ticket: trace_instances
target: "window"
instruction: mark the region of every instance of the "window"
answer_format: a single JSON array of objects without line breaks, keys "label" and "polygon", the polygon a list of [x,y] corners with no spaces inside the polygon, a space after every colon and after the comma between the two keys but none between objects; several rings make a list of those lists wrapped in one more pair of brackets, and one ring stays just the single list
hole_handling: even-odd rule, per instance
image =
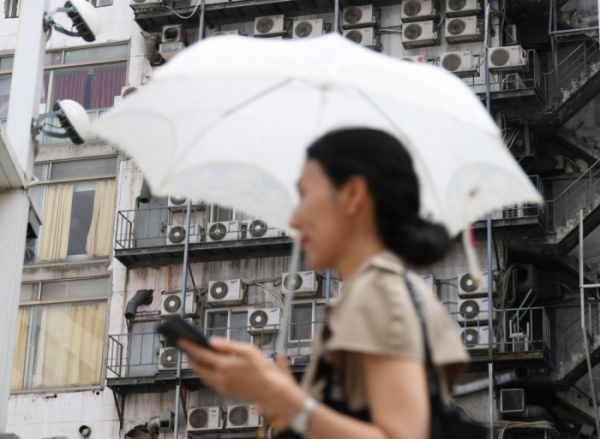
[{"label": "window", "polygon": [[252,340],[250,335],[247,330],[248,309],[232,308],[234,309],[228,309],[210,310],[206,312],[205,327],[207,330],[207,336],[219,336],[237,341],[250,343]]},{"label": "window", "polygon": [[12,391],[79,386],[100,385],[105,332],[107,298],[109,286],[109,277],[83,280],[68,280],[23,284],[21,290],[11,384]]},{"label": "window", "polygon": [[325,310],[326,306],[325,302],[307,301],[294,303],[292,308],[291,325],[289,333],[289,341],[295,341],[312,340],[314,331],[315,322],[323,322],[325,317]]},{"label": "window", "polygon": [[18,18],[19,8],[19,0],[4,0],[5,10],[5,18]]},{"label": "window", "polygon": [[40,179],[40,184],[31,189],[42,211],[42,227],[37,239],[28,241],[26,245],[25,258],[25,265],[43,263],[72,262],[107,258],[111,247],[116,183],[115,179],[117,163],[117,157],[109,157],[96,159],[76,160],[35,164],[34,175]]},{"label": "window", "polygon": [[[47,52],[44,59],[45,69],[39,110],[40,114],[52,111],[53,104],[58,100],[67,99],[75,100],[86,109],[92,122],[96,121],[98,116],[108,108],[114,106],[115,97],[119,97],[126,82],[127,62],[129,48],[128,44],[119,44],[96,47],[77,49],[69,49]],[[0,116],[0,120],[7,118],[11,79],[11,71],[13,67],[13,56],[0,57]],[[40,135],[39,141],[44,144],[65,142],[65,140]],[[52,130],[51,125],[60,126],[57,120],[52,120],[46,128]],[[86,140],[95,140],[94,135],[90,135]]]},{"label": "window", "polygon": [[92,5],[96,7],[100,7],[113,5],[112,4],[112,0],[89,0]]}]

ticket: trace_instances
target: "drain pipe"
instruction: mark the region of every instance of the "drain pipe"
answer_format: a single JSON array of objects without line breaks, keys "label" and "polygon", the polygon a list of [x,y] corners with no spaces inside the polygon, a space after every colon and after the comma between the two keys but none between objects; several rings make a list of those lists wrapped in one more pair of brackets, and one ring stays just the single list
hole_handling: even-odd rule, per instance
[{"label": "drain pipe", "polygon": [[[526,380],[529,376],[530,372],[526,366],[521,365],[509,371],[497,374],[494,378],[494,384],[499,386]],[[490,382],[489,378],[484,378],[482,379],[456,386],[453,396],[462,396],[484,390],[490,387]]]},{"label": "drain pipe", "polygon": [[138,306],[146,302],[150,298],[152,294],[152,290],[138,290],[131,300],[126,305],[125,317],[128,321],[133,319],[135,317]]},{"label": "drain pipe", "polygon": [[151,439],[155,439],[158,438],[160,423],[160,418],[157,416],[152,418],[147,422],[146,426]]}]

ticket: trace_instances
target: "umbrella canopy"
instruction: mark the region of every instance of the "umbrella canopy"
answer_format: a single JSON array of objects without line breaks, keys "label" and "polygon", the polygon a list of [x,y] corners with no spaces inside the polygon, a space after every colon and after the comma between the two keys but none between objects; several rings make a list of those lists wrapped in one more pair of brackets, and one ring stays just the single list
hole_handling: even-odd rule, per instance
[{"label": "umbrella canopy", "polygon": [[336,34],[321,37],[284,41],[234,36],[211,38],[188,48],[157,70],[149,83],[99,120],[93,128],[101,136],[117,143],[121,149],[136,160],[155,194],[185,196],[235,208],[284,228],[298,199],[295,188],[308,146],[319,137],[332,130],[349,127],[365,127],[383,130],[397,137],[412,155],[421,186],[421,216],[446,225],[451,235],[456,235],[469,224],[495,209],[526,202],[541,203],[541,196],[503,144],[500,131],[472,91],[458,78],[441,68],[413,64],[386,56],[364,48]]}]

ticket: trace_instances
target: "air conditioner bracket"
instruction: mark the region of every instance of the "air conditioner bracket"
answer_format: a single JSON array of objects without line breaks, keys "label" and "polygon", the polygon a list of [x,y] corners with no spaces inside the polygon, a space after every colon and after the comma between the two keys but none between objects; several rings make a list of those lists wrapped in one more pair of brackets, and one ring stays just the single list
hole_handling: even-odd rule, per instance
[{"label": "air conditioner bracket", "polygon": [[124,419],[124,411],[126,399],[126,395],[120,392],[114,388],[112,388],[113,395],[118,416],[119,420],[119,431],[123,431]]}]

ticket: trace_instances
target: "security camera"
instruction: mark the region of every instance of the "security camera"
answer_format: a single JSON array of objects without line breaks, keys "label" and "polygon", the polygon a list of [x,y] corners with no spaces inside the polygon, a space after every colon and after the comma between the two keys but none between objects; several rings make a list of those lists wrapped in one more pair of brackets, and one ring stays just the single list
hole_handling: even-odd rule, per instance
[{"label": "security camera", "polygon": [[[72,100],[62,100],[55,103],[53,107],[53,112],[41,115],[33,124],[32,128],[32,132],[34,136],[41,132],[47,136],[58,138],[70,138],[73,143],[78,144],[83,144],[90,130],[90,122],[89,117],[85,109],[78,103]],[[46,130],[45,131],[43,121],[55,117],[57,118],[61,126],[66,132],[60,133]]]},{"label": "security camera", "polygon": [[[51,33],[52,29],[64,34],[71,36],[81,37],[88,42],[93,42],[99,34],[101,29],[101,22],[95,8],[88,2],[84,0],[68,0],[63,7],[57,9],[44,16],[44,30]],[[52,16],[58,12],[65,12],[71,19],[74,26],[78,32],[69,31],[65,29],[53,20]]]},{"label": "security camera", "polygon": [[82,437],[87,438],[91,435],[91,428],[85,425],[81,425],[79,429],[79,433],[80,433]]}]

